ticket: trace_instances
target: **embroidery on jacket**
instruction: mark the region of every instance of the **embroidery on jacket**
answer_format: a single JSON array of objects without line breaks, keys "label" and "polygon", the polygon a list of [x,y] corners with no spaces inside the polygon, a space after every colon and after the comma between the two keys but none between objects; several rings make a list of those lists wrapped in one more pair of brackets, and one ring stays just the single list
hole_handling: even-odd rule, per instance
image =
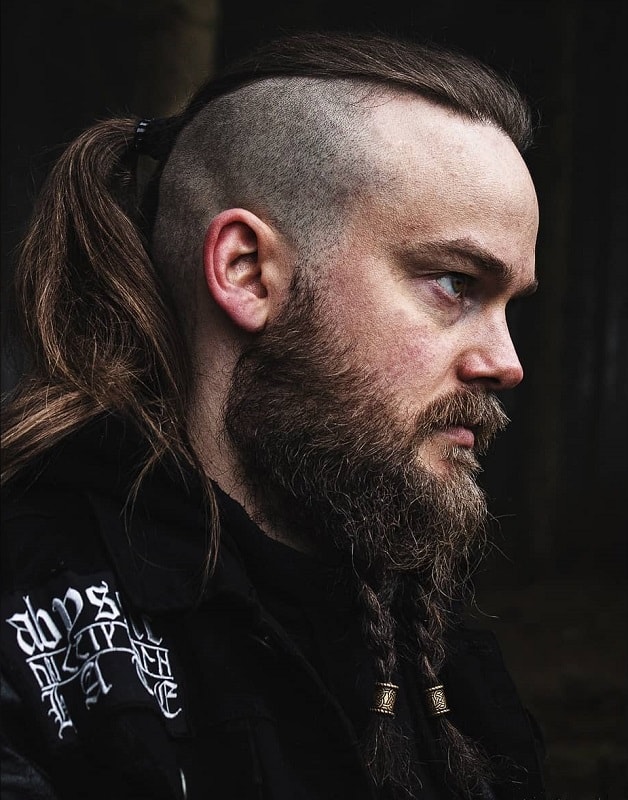
[{"label": "embroidery on jacket", "polygon": [[[67,703],[68,692],[78,692],[88,710],[111,693],[122,666],[120,659],[133,666],[146,693],[153,698],[165,718],[174,719],[182,710],[177,682],[173,675],[169,650],[153,630],[148,617],[125,615],[118,592],[111,592],[107,580],[78,588],[70,586],[62,597],[54,597],[47,606],[34,604],[30,595],[22,596],[23,607],[5,620],[15,629],[17,644],[37,684],[41,700],[56,724],[58,737],[62,739],[66,730],[75,728]],[[127,687],[119,686],[121,691],[128,691]]]}]

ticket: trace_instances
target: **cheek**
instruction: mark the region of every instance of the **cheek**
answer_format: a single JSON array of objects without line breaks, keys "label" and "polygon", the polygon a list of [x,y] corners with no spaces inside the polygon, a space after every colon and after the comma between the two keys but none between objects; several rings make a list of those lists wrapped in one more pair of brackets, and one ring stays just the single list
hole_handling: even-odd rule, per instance
[{"label": "cheek", "polygon": [[420,330],[409,336],[407,331],[396,330],[383,347],[379,347],[380,373],[388,383],[398,388],[407,387],[415,391],[425,392],[431,390],[434,384],[442,382],[447,367],[442,361],[442,353],[431,337]]},{"label": "cheek", "polygon": [[417,298],[400,291],[396,283],[384,290],[383,281],[371,285],[367,278],[359,286],[342,275],[337,275],[333,293],[329,298],[327,309],[340,339],[350,344],[350,348],[359,360],[393,390],[402,402],[421,396],[431,396],[438,393],[440,384],[446,383],[450,364],[446,354],[451,352],[451,344],[443,340],[448,338],[437,320],[419,310]]},{"label": "cheek", "polygon": [[354,332],[356,343],[356,351],[367,365],[389,386],[398,394],[400,400],[433,393],[446,379],[449,366],[444,355],[449,349],[442,340],[442,330],[439,336],[430,323],[424,320],[420,323],[403,312],[381,309],[374,313],[362,315]]}]

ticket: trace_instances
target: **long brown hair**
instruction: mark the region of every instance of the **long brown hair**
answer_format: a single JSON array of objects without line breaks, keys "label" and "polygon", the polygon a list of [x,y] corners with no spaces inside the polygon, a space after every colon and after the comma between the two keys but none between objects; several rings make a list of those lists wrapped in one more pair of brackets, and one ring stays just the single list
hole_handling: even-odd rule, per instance
[{"label": "long brown hair", "polygon": [[29,367],[3,409],[3,482],[10,479],[28,464],[73,431],[104,412],[118,412],[133,419],[150,444],[147,470],[167,452],[184,462],[196,462],[185,438],[185,414],[190,370],[187,365],[187,353],[166,288],[154,269],[137,222],[133,221],[135,182],[130,147],[137,122],[129,118],[105,121],[84,132],[67,149],[53,169],[39,197],[29,229],[22,246],[15,276],[17,326]]}]

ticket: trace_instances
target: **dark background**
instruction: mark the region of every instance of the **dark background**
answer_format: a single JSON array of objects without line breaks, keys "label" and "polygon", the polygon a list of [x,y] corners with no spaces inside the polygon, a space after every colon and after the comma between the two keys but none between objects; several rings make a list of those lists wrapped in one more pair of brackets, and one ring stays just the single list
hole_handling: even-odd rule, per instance
[{"label": "dark background", "polygon": [[[170,113],[183,103],[194,86],[218,65],[279,33],[308,28],[381,31],[440,42],[465,50],[512,76],[531,101],[540,118],[537,142],[528,159],[540,198],[541,224],[538,252],[539,291],[511,322],[526,374],[523,385],[504,399],[513,422],[487,461],[484,480],[496,519],[493,533],[496,549],[477,576],[477,619],[496,630],[524,700],[532,708],[548,738],[547,776],[552,798],[563,800],[628,799],[626,715],[627,634],[626,548],[628,487],[624,458],[628,445],[627,357],[628,329],[627,234],[627,2],[392,0],[356,4],[335,0],[307,2],[232,0],[5,0],[2,4],[3,69],[2,208],[2,272],[5,291],[13,258],[38,186],[65,143],[96,119],[119,114],[149,116]],[[3,386],[10,387],[15,374],[8,359],[3,359]]]}]

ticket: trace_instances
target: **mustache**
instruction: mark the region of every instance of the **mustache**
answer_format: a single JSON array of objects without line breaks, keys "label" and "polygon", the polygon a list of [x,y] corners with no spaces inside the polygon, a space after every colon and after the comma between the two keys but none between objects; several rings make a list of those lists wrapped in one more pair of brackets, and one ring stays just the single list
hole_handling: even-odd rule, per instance
[{"label": "mustache", "polygon": [[450,427],[460,426],[471,429],[475,435],[475,449],[480,453],[484,453],[497,434],[506,428],[510,421],[501,403],[494,394],[469,390],[456,390],[433,401],[418,414],[416,420],[416,435],[422,440],[437,432]]}]

